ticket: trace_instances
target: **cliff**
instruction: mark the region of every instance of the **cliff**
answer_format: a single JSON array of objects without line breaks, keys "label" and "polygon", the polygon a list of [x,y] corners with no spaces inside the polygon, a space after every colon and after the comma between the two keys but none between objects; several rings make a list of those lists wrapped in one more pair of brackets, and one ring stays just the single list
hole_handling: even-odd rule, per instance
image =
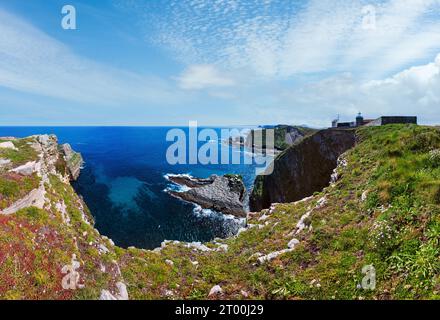
[{"label": "cliff", "polygon": [[[273,143],[276,150],[282,151],[288,148],[296,143],[300,141],[304,138],[316,132],[316,130],[311,128],[295,126],[283,125],[278,125],[271,128],[274,132],[274,139]],[[253,147],[256,139],[255,136],[256,132],[260,132],[263,138],[263,143],[262,147],[266,149],[266,144],[265,146],[267,128],[260,128],[262,129],[253,130],[249,133],[245,140],[245,146],[249,148]]]},{"label": "cliff", "polygon": [[[270,208],[248,214],[248,225],[234,237],[227,239],[216,239],[208,243],[187,243],[176,241],[164,241],[160,247],[152,251],[134,248],[122,249],[93,228],[93,220],[86,206],[70,186],[69,177],[58,170],[57,160],[60,156],[55,138],[0,139],[0,204],[3,212],[0,216],[0,299],[279,299],[440,299],[440,131],[435,128],[410,125],[391,125],[381,127],[359,128],[356,132],[356,145],[341,155],[330,185],[306,198],[293,202],[271,204]],[[42,187],[42,202],[29,202],[20,210],[4,214],[4,210]],[[308,143],[315,148],[305,151],[316,152],[317,141],[326,141],[321,147],[328,152],[344,134],[336,132]],[[376,272],[375,286],[364,288],[365,269]],[[335,164],[338,152],[334,152],[332,159]]]},{"label": "cliff", "polygon": [[354,146],[355,140],[355,132],[352,130],[345,130],[329,129],[317,132],[305,138],[292,146],[276,157],[274,161],[274,172],[270,175],[265,175],[257,177],[250,199],[250,207],[251,211],[259,211],[266,208],[269,208],[272,203],[289,202],[293,202],[309,196],[316,192],[321,190],[329,184],[331,175],[337,164],[337,160],[340,155]]},{"label": "cliff", "polygon": [[59,148],[65,162],[67,172],[72,180],[77,180],[79,176],[81,168],[84,162],[82,157],[80,153],[73,151],[70,145],[70,144],[65,143],[67,144],[60,145],[60,147]]},{"label": "cliff", "polygon": [[127,291],[116,259],[114,243],[103,237],[93,227],[93,218],[82,199],[75,193],[68,181],[77,178],[82,160],[81,155],[65,146],[59,146],[56,136],[40,135],[22,139],[0,138],[0,158],[2,162],[0,169],[0,298],[5,299],[111,299],[128,299]]},{"label": "cliff", "polygon": [[[282,151],[295,144],[299,142],[304,138],[316,132],[317,130],[305,127],[294,126],[284,125],[278,125],[271,128],[274,132],[274,137],[273,146],[276,151]],[[244,137],[242,136],[229,139],[229,144],[239,146],[245,147],[249,149],[253,149],[257,152],[261,151],[262,148],[266,148],[265,141],[266,143],[266,133],[268,128],[262,128],[258,129],[252,130]],[[256,145],[256,142],[260,141],[256,138],[256,133],[260,134],[262,138],[262,145]]]}]

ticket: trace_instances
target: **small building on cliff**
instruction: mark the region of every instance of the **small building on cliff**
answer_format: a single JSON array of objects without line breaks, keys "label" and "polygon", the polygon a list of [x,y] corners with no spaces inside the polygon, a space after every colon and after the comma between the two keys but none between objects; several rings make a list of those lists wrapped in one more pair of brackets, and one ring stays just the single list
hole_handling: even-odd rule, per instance
[{"label": "small building on cliff", "polygon": [[332,121],[332,128],[354,128],[362,126],[380,126],[390,124],[417,124],[417,117],[413,116],[382,116],[376,119],[365,119],[360,112],[356,118],[354,122],[340,122],[339,117]]}]

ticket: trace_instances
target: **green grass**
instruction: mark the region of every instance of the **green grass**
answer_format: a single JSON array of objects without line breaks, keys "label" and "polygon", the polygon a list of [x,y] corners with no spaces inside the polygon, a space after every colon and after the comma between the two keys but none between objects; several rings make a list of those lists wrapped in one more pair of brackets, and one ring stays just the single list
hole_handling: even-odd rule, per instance
[{"label": "green grass", "polygon": [[[340,178],[335,185],[315,194],[312,199],[294,204],[279,204],[265,221],[258,220],[269,211],[264,210],[249,218],[249,223],[261,225],[222,242],[229,246],[227,252],[199,252],[186,247],[182,244],[170,244],[159,253],[137,249],[110,248],[110,253],[103,255],[91,244],[103,241],[95,229],[83,221],[78,198],[71,186],[60,181],[58,177],[51,175],[46,197],[53,203],[65,202],[71,225],[64,224],[57,210],[26,209],[11,217],[0,217],[0,252],[6,252],[0,258],[0,298],[29,298],[39,294],[43,297],[53,298],[96,299],[103,288],[108,289],[115,281],[110,271],[113,261],[117,259],[131,299],[208,299],[208,294],[213,285],[221,285],[224,299],[245,299],[244,292],[249,299],[440,299],[440,169],[436,150],[440,150],[440,131],[434,128],[411,125],[391,125],[382,127],[366,127],[357,129],[357,146],[346,153],[347,166],[339,168]],[[53,279],[60,280],[57,270],[69,260],[73,252],[81,262],[81,275],[86,287],[69,295],[52,285]],[[265,254],[287,248],[287,243],[294,237],[300,241],[293,251],[284,254],[267,263],[257,264],[256,254]],[[375,290],[365,290],[359,287],[364,275],[361,270],[367,265],[373,265],[376,270],[377,286]],[[296,235],[291,235],[299,219],[313,208],[306,222],[308,228]],[[16,187],[3,181],[3,193],[16,196]],[[326,196],[327,203],[319,209],[315,208],[319,198]],[[174,266],[167,265],[166,260],[173,260]],[[100,271],[102,263],[107,269],[105,273]],[[212,242],[207,246],[214,248],[218,245]],[[15,262],[18,258],[21,263],[18,269]],[[365,202],[360,198],[366,194]]]},{"label": "green grass", "polygon": [[9,149],[5,149],[1,148],[0,151],[0,158],[9,159],[14,166],[18,166],[27,163],[25,162],[33,161],[38,159],[37,153],[30,144],[34,141],[31,137],[27,139],[14,140],[13,143],[18,150]]},{"label": "green grass", "polygon": [[[176,294],[179,298],[206,299],[210,288],[219,283],[225,292],[224,298],[242,299],[241,290],[248,292],[251,299],[423,299],[437,298],[440,289],[439,274],[440,211],[439,200],[440,173],[437,161],[432,151],[440,148],[440,132],[433,128],[410,125],[392,125],[388,126],[360,128],[357,133],[359,142],[356,147],[347,153],[348,167],[340,169],[341,177],[334,188],[329,187],[306,203],[279,205],[269,219],[269,225],[261,229],[252,229],[235,238],[226,241],[229,245],[229,252],[194,253],[173,244],[157,256],[164,259],[184,261],[195,260],[199,261],[198,269],[182,270],[171,278],[191,278],[191,282],[181,285]],[[123,273],[129,276],[130,292],[138,298],[160,298],[161,292],[157,287],[167,287],[167,282],[160,275],[166,272],[167,265],[155,263],[155,268],[147,267],[151,262],[147,256],[142,264],[136,264],[124,254]],[[257,252],[265,254],[285,248],[290,238],[286,237],[302,215],[324,195],[329,199],[326,206],[313,212],[308,222],[314,229],[299,236],[301,243],[294,251],[281,256],[264,265],[256,265],[250,257]],[[358,288],[363,278],[362,267],[372,264],[377,270],[377,288],[372,291]],[[364,203],[360,199],[365,190],[369,195]],[[259,213],[250,223],[258,223]],[[135,252],[130,252],[135,257],[139,255]]]},{"label": "green grass", "polygon": [[11,205],[18,200],[25,196],[34,189],[38,188],[41,179],[34,173],[33,175],[29,176],[21,176],[9,174],[0,174],[0,209],[4,209]]}]

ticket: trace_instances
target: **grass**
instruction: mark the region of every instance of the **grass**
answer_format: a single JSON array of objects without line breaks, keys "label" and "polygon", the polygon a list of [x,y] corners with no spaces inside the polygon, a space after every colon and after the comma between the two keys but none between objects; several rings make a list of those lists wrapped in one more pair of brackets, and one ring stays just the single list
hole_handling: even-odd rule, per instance
[{"label": "grass", "polygon": [[[410,125],[392,125],[381,127],[367,127],[357,130],[359,144],[346,154],[348,164],[346,168],[340,168],[340,178],[335,187],[329,187],[304,203],[278,205],[262,229],[255,228],[241,234],[236,238],[224,241],[230,246],[228,252],[195,253],[177,245],[172,245],[152,257],[140,251],[124,252],[121,256],[123,275],[129,283],[129,292],[137,298],[161,298],[171,282],[178,281],[182,283],[174,294],[174,298],[206,299],[211,287],[218,284],[223,288],[224,298],[243,299],[242,291],[246,291],[249,298],[266,299],[436,299],[440,290],[439,273],[440,209],[438,200],[440,173],[436,157],[433,161],[433,150],[440,149],[440,132],[433,128]],[[301,216],[323,196],[327,197],[327,205],[313,212],[308,222],[313,228],[297,237],[301,244],[293,251],[280,256],[267,264],[257,265],[251,257],[257,253],[266,254],[273,251],[284,249],[291,238],[287,237]],[[361,269],[366,265],[373,265],[377,273],[377,289],[370,291],[359,287],[364,276]],[[189,261],[198,260],[198,268],[178,267],[175,273],[168,272],[164,259],[181,261],[182,266]],[[258,220],[264,211],[248,221],[255,224],[262,224]],[[361,197],[366,190],[367,200],[362,201]]]},{"label": "grass", "polygon": [[34,173],[33,175],[29,176],[22,176],[17,174],[9,173],[0,174],[0,209],[4,209],[8,207],[18,200],[25,196],[34,189],[38,188],[41,179]]},{"label": "grass", "polygon": [[[110,243],[102,238],[97,231],[93,228],[93,224],[86,223],[85,219],[93,223],[90,213],[85,205],[69,184],[63,183],[57,175],[51,175],[45,184],[47,204],[44,210],[33,207],[29,207],[7,216],[0,215],[0,299],[98,299],[102,289],[114,289],[116,283],[119,279],[118,268],[115,264],[116,255]],[[0,208],[6,207],[27,194],[39,185],[40,179],[36,174],[29,176],[24,176],[3,171],[0,175]],[[80,264],[78,271],[80,275],[80,283],[85,287],[74,290],[65,290],[62,286],[62,279],[67,275],[62,273],[63,266],[71,264],[73,254]],[[32,138],[13,141],[19,149],[18,153],[11,153],[11,157],[16,165],[35,159],[39,156],[28,148]],[[61,202],[67,207],[64,215],[68,217],[68,223],[56,207]],[[64,173],[64,163],[60,162],[55,166],[60,174]],[[103,253],[98,250],[102,244],[109,248],[109,253]]]},{"label": "grass", "polygon": [[[273,128],[274,132],[274,139],[273,143],[275,148],[276,149],[281,151],[287,149],[290,145],[286,141],[286,135],[288,131],[293,126],[281,125]],[[312,134],[317,131],[314,129],[303,127],[295,126],[292,128],[296,128],[302,136],[307,136]],[[267,129],[261,129],[261,133],[262,143],[261,148],[266,148],[266,135]],[[256,131],[253,130],[251,134],[252,134]],[[256,144],[260,141],[255,141]],[[256,137],[253,138],[257,140]],[[300,137],[299,141],[302,139]]]},{"label": "grass", "polygon": [[[390,125],[382,127],[368,127],[357,129],[357,146],[346,153],[347,166],[338,168],[340,178],[334,186],[325,188],[306,201],[294,203],[278,204],[272,212],[264,210],[251,217],[248,222],[256,226],[237,236],[220,242],[228,245],[228,251],[199,252],[187,247],[183,243],[169,244],[159,252],[113,247],[102,239],[92,226],[84,222],[83,214],[90,218],[90,212],[81,212],[81,201],[70,186],[60,181],[57,176],[51,176],[46,195],[52,204],[50,209],[44,210],[29,208],[13,216],[0,217],[0,298],[11,299],[27,298],[96,299],[102,289],[112,288],[117,278],[113,261],[117,260],[131,299],[416,299],[440,299],[440,170],[436,150],[440,150],[440,131],[434,128],[411,125]],[[67,264],[74,252],[81,263],[80,275],[85,287],[74,292],[65,292],[58,287],[60,266]],[[362,270],[365,265],[375,266],[377,285],[375,290],[364,290],[360,285],[364,276]],[[281,255],[269,262],[257,264],[257,256],[285,249],[293,237],[300,241],[294,250]],[[63,222],[53,204],[64,202],[71,222],[69,226]],[[307,212],[312,212],[305,222],[307,226],[300,234],[293,234],[300,219]],[[217,297],[207,297],[213,285],[221,285],[224,294]],[[103,242],[111,251],[106,254],[100,253],[97,246]],[[317,207],[318,200],[324,197],[327,201],[323,206]],[[215,249],[219,243],[210,242],[208,246]],[[103,265],[107,271],[100,271]],[[270,217],[260,220],[263,215]]]},{"label": "grass", "polygon": [[26,163],[30,161],[34,161],[38,159],[36,151],[32,148],[31,144],[33,141],[32,137],[27,139],[21,139],[12,141],[15,146],[18,150],[10,149],[6,149],[0,148],[0,158],[7,159],[11,160],[11,161],[14,166],[18,166]]}]

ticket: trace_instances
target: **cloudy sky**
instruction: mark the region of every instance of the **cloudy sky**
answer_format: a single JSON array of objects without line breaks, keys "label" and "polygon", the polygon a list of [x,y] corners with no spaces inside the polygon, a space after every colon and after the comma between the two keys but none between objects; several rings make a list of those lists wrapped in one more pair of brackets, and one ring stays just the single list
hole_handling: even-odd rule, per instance
[{"label": "cloudy sky", "polygon": [[[382,115],[418,115],[422,124],[440,123],[440,0],[361,1],[357,0],[117,0],[84,1],[35,0],[0,0],[0,125],[184,125],[193,119],[204,125],[237,125],[285,123],[327,126],[338,113],[345,120],[352,120],[360,110],[367,118]],[[62,29],[62,9],[68,3],[76,8],[76,30]]]}]

